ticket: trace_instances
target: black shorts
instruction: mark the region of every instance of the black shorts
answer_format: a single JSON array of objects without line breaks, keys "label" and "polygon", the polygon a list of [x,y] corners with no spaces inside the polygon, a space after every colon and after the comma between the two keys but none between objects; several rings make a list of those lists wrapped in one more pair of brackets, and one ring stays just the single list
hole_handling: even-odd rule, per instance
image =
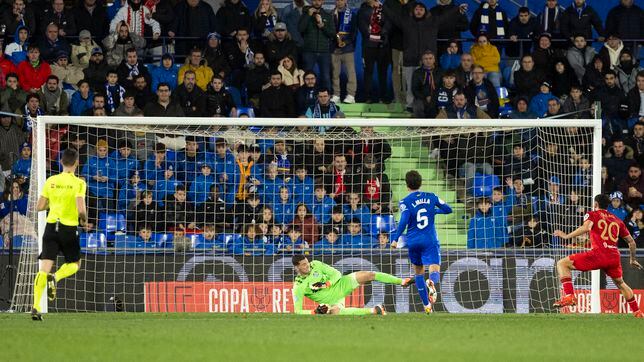
[{"label": "black shorts", "polygon": [[81,257],[81,252],[79,239],[78,226],[69,226],[58,224],[58,230],[56,230],[56,223],[47,223],[43,237],[43,247],[38,259],[56,260],[59,253],[62,252],[65,258],[65,263],[70,263],[79,261]]}]

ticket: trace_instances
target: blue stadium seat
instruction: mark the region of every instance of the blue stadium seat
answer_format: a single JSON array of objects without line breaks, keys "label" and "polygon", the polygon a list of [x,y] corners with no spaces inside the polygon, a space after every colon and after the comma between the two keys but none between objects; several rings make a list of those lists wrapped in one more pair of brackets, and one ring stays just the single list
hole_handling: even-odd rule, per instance
[{"label": "blue stadium seat", "polygon": [[107,239],[105,233],[80,233],[80,244],[81,248],[105,248],[107,244]]},{"label": "blue stadium seat", "polygon": [[255,118],[255,115],[253,107],[239,107],[237,110],[237,114],[244,114],[248,115],[249,118]]},{"label": "blue stadium seat", "polygon": [[204,243],[204,239],[205,241],[203,234],[191,234],[190,236],[189,234],[191,241],[191,245],[193,249],[202,248],[204,248],[202,246]]},{"label": "blue stadium seat", "polygon": [[120,235],[116,235],[114,239],[114,247],[118,249],[125,249],[136,248],[137,246],[137,236],[133,235],[124,234]]},{"label": "blue stadium seat", "polygon": [[116,213],[100,213],[99,218],[97,232],[103,232],[107,234],[113,234],[117,232],[126,232],[126,219],[124,214]]},{"label": "blue stadium seat", "polygon": [[235,104],[238,108],[242,106],[241,94],[239,90],[237,88],[230,86],[225,87],[225,89],[230,93],[233,100]]},{"label": "blue stadium seat", "polygon": [[371,235],[375,236],[381,232],[385,232],[389,233],[396,229],[396,224],[395,219],[393,215],[371,215]]},{"label": "blue stadium seat", "polygon": [[475,197],[490,197],[492,194],[493,187],[494,188],[501,185],[499,177],[495,175],[483,175],[477,173],[474,177],[472,183],[472,189],[471,194]]}]

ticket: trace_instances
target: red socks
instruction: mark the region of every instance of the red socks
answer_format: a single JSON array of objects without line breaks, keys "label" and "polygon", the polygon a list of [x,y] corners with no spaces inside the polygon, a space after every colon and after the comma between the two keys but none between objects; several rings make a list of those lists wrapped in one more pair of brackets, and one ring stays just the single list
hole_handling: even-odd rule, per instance
[{"label": "red socks", "polygon": [[574,289],[571,277],[564,277],[560,279],[560,280],[562,284],[565,296],[566,295],[570,295],[574,294]]},{"label": "red socks", "polygon": [[627,302],[632,312],[635,312],[639,310],[639,307],[636,300],[634,296],[631,299],[627,300]]}]

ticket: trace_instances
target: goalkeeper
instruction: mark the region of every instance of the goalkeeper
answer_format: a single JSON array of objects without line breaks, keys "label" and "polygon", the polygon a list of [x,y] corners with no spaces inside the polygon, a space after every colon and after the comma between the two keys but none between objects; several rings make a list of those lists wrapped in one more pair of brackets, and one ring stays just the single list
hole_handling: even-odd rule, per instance
[{"label": "goalkeeper", "polygon": [[[296,255],[292,257],[292,262],[297,273],[293,287],[293,299],[296,314],[330,314],[353,315],[365,315],[376,314],[385,315],[386,311],[382,305],[377,305],[372,308],[344,308],[345,297],[349,295],[357,288],[374,280],[382,283],[398,285],[405,287],[414,282],[412,278],[401,279],[392,275],[380,272],[360,271],[343,276],[340,271],[320,261],[309,262],[305,255]],[[304,296],[320,304],[313,310],[303,310],[303,300]]]}]

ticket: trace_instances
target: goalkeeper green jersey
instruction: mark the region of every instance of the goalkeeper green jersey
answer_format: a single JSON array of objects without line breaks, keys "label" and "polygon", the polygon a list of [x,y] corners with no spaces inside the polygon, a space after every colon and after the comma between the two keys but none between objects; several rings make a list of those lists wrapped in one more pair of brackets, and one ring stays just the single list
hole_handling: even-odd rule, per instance
[{"label": "goalkeeper green jersey", "polygon": [[[318,303],[333,305],[342,302],[347,295],[351,294],[354,288],[354,283],[348,280],[352,277],[348,275],[343,277],[341,272],[334,268],[320,261],[311,261],[311,272],[306,276],[296,275],[293,287],[293,296],[295,313],[300,314],[310,314],[311,310],[302,310],[304,296]],[[318,290],[312,290],[311,286],[316,283],[324,283],[328,281],[332,286]]]}]

